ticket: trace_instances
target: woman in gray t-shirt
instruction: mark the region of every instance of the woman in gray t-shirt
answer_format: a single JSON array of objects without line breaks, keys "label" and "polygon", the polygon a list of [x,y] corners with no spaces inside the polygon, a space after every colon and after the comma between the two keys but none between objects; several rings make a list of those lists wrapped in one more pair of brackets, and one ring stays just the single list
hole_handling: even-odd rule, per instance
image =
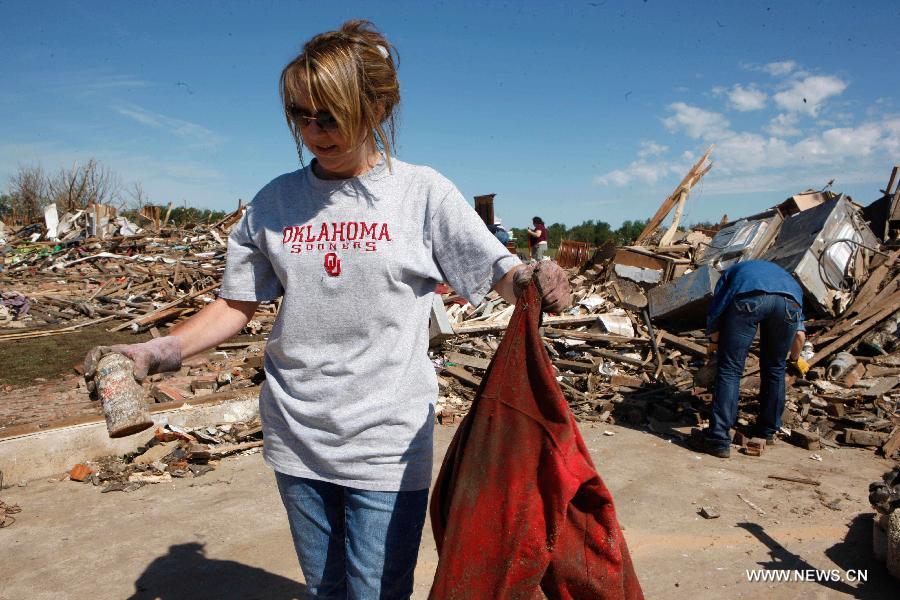
[{"label": "woman in gray t-shirt", "polygon": [[392,45],[369,22],[352,20],[337,30],[314,36],[282,71],[280,85],[285,116],[302,160],[304,147],[315,157],[308,166],[274,179],[259,192],[229,237],[226,269],[218,299],[164,337],[141,344],[93,349],[86,361],[86,377],[93,377],[95,361],[103,352],[118,351],[135,359],[135,377],[179,368],[183,358],[216,346],[244,328],[261,301],[283,300],[266,347],[266,381],[260,392],[265,461],[274,469],[309,594],[314,597],[401,598],[410,597],[432,469],[432,433],[438,382],[428,356],[428,322],[435,284],[444,280],[476,306],[492,288],[513,304],[518,290],[534,279],[544,294],[544,309],[558,312],[571,301],[565,273],[553,261],[525,267],[491,234],[452,183],[432,169],[393,159],[394,117],[400,98]]}]

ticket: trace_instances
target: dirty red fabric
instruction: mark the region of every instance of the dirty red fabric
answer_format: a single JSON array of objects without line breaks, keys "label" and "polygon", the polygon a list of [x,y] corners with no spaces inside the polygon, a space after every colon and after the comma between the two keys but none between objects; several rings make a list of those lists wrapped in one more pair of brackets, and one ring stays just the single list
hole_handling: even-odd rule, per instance
[{"label": "dirty red fabric", "polygon": [[558,384],[539,335],[540,297],[532,284],[520,298],[508,328],[470,410],[453,439],[441,469],[430,504],[431,521],[440,559],[430,595],[431,600],[470,599],[527,599],[545,596],[554,599],[644,598],[609,493],[595,469]]}]

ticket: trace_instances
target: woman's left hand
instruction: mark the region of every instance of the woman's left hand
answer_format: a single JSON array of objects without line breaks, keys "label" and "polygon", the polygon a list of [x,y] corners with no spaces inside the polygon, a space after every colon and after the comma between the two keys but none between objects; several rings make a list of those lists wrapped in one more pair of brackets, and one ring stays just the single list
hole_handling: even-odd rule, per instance
[{"label": "woman's left hand", "polygon": [[542,297],[542,307],[544,311],[558,313],[571,306],[571,290],[566,272],[556,262],[549,260],[544,260],[533,264],[524,266],[516,271],[514,276],[515,292],[518,297],[532,280],[535,284]]}]

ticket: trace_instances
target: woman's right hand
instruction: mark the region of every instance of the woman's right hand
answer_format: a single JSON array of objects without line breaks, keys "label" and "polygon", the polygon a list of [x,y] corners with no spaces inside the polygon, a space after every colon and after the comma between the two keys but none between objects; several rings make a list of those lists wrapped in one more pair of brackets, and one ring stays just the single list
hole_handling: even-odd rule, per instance
[{"label": "woman's right hand", "polygon": [[110,353],[119,353],[125,355],[134,362],[134,376],[137,381],[141,381],[149,375],[164,372],[180,370],[182,357],[181,344],[178,337],[169,335],[141,343],[107,346],[98,346],[91,349],[85,358],[84,365],[84,376],[89,390],[93,391],[97,365],[102,357]]}]

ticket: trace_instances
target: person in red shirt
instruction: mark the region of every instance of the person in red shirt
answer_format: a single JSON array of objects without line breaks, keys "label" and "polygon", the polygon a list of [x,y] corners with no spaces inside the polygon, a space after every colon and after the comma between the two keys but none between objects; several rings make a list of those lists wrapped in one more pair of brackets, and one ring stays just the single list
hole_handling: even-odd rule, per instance
[{"label": "person in red shirt", "polygon": [[533,219],[533,228],[528,228],[529,240],[529,245],[532,259],[540,262],[543,258],[548,246],[548,237],[547,230],[542,219],[536,215]]}]

